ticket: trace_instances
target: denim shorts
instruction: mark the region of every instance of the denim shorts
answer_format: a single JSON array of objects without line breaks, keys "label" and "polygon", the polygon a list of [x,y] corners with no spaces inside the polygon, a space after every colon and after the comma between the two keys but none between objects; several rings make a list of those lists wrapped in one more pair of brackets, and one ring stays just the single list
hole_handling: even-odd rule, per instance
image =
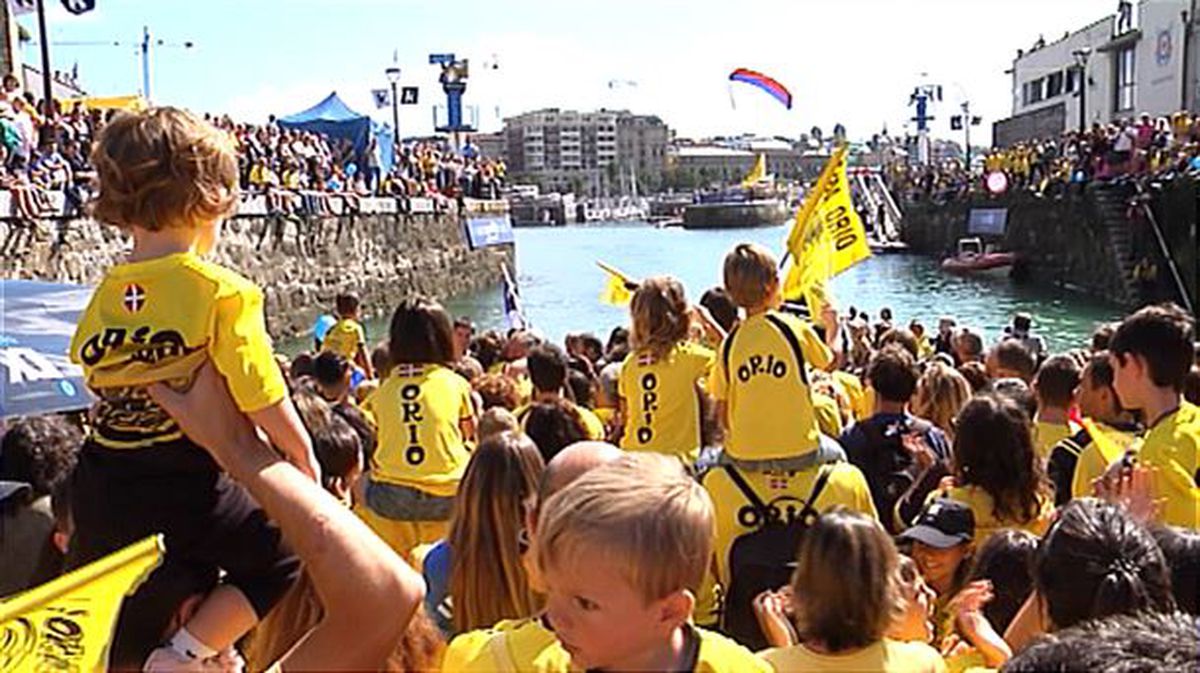
[{"label": "denim shorts", "polygon": [[368,478],[365,493],[366,506],[379,516],[398,521],[449,521],[455,497],[436,496],[411,487],[375,481]]}]

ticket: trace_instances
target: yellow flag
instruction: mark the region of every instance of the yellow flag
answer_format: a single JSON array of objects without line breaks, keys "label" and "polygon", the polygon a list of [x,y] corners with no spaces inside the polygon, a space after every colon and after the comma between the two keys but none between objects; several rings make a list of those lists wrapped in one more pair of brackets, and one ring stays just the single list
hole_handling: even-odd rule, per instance
[{"label": "yellow flag", "polygon": [[122,600],[158,565],[163,553],[162,538],[156,534],[66,575],[0,603],[0,671],[73,671],[88,672],[102,670],[106,667],[108,648]]},{"label": "yellow flag", "polygon": [[871,252],[863,225],[854,207],[845,168],[846,145],[835,151],[813,191],[806,199],[788,241],[788,248],[793,260],[784,284],[783,292],[785,299],[805,294],[816,284],[824,282],[870,256]]},{"label": "yellow flag", "polygon": [[758,155],[755,163],[751,170],[742,181],[742,187],[748,187],[752,186],[761,180],[766,176],[766,166],[765,155],[760,153]]},{"label": "yellow flag", "polygon": [[1119,446],[1115,440],[1103,430],[1090,418],[1083,418],[1081,421],[1088,434],[1103,456],[1121,456],[1125,454],[1125,447]]},{"label": "yellow flag", "polygon": [[615,306],[627,306],[631,301],[633,292],[638,288],[638,283],[613,267],[598,261],[597,265],[606,272],[607,280],[600,297],[601,302],[607,304]]}]

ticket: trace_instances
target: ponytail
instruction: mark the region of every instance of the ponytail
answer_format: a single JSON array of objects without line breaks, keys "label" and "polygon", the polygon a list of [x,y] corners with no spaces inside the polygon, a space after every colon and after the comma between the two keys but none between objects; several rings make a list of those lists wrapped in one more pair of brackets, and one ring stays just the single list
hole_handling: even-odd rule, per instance
[{"label": "ponytail", "polygon": [[1175,609],[1169,574],[1164,556],[1151,535],[1121,508],[1095,499],[1085,498],[1068,503],[1039,545],[1034,562],[1034,581],[1036,589],[1046,601],[1050,618],[1057,628],[1065,628],[1084,621],[1115,615],[1149,611],[1167,612]]}]

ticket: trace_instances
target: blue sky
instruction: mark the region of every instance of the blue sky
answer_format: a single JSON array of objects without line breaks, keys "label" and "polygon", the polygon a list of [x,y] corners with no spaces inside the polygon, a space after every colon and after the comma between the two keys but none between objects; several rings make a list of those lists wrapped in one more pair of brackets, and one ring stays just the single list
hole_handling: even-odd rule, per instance
[{"label": "blue sky", "polygon": [[[65,13],[57,0],[48,0],[53,68],[68,70],[78,61],[84,87],[96,94],[132,93],[140,89],[141,71],[135,47],[145,23],[159,40],[196,43],[194,49],[162,48],[154,53],[153,100],[255,121],[304,109],[334,89],[357,110],[390,121],[390,111],[373,111],[369,89],[387,86],[383,72],[397,52],[404,85],[421,86],[421,105],[403,110],[401,125],[404,134],[428,133],[432,125],[431,105],[441,97],[428,53],[449,51],[471,59],[472,71],[466,102],[478,106],[483,130],[497,130],[503,117],[545,105],[581,109],[608,107],[658,114],[685,136],[748,132],[795,136],[817,124],[827,131],[842,122],[852,137],[867,137],[885,125],[896,134],[910,115],[907,95],[922,78],[944,85],[946,100],[934,129],[949,137],[948,118],[967,97],[987,124],[973,141],[987,143],[992,121],[1009,115],[1011,79],[1004,74],[1018,48],[1030,46],[1042,33],[1049,41],[1116,10],[1116,0],[797,0],[679,1],[657,0],[459,0],[97,0],[98,10],[79,18]],[[725,81],[730,70],[741,65],[772,74],[791,89],[796,103],[790,112],[760,92]],[[54,42],[121,41],[125,46],[65,46]],[[24,56],[37,62],[37,47],[29,47]],[[31,15],[21,22],[36,33]],[[609,87],[608,81],[636,82]]]}]

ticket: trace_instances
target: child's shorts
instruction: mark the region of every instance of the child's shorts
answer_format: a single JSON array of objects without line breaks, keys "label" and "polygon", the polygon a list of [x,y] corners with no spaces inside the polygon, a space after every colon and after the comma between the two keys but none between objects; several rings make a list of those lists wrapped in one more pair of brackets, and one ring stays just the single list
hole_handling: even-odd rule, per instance
[{"label": "child's shorts", "polygon": [[183,599],[214,588],[219,570],[224,572],[223,582],[242,591],[260,619],[280,600],[300,574],[300,562],[284,542],[281,532],[247,491],[221,470],[207,453],[186,439],[145,448],[122,450],[109,449],[89,441],[83,446],[70,490],[75,530],[69,545],[68,567],[77,568],[157,532],[165,536],[166,554],[163,564],[126,600],[118,624],[111,663],[116,666],[123,657],[135,666],[170,633],[164,633]]}]

